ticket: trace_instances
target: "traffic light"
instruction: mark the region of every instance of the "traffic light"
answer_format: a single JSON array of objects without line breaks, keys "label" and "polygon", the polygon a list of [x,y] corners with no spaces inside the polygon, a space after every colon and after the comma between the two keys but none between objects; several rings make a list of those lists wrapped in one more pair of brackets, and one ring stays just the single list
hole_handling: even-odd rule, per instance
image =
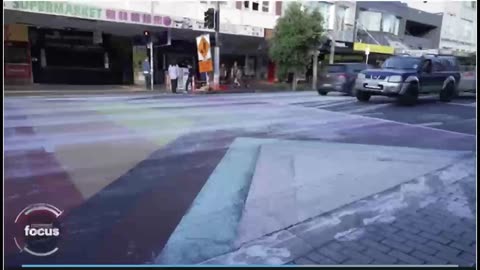
[{"label": "traffic light", "polygon": [[215,25],[215,10],[214,8],[210,8],[205,12],[204,13],[204,27],[208,29],[213,29]]}]

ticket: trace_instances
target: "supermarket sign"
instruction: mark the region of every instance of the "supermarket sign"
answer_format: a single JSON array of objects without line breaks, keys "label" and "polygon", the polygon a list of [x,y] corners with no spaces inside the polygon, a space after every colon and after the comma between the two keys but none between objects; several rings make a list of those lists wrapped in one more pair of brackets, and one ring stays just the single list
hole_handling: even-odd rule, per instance
[{"label": "supermarket sign", "polygon": [[168,27],[172,26],[172,20],[170,17],[157,15],[152,17],[151,15],[138,12],[133,12],[122,10],[108,9],[77,3],[54,1],[4,1],[4,9],[8,9],[29,12],[61,16],[74,17],[84,19],[109,21],[161,26]]},{"label": "supermarket sign", "polygon": [[[182,29],[186,29],[209,32],[213,30],[204,28],[204,22],[193,19],[182,17],[173,17],[155,14],[146,13],[108,8],[102,8],[85,4],[62,1],[4,1],[4,9],[61,16],[74,17],[84,19],[118,22],[121,23],[138,24]],[[250,26],[246,26],[223,24],[221,27],[220,32],[224,33],[251,36],[263,37],[264,33],[263,28]]]},{"label": "supermarket sign", "polygon": [[52,14],[56,15],[77,17],[89,19],[101,19],[102,12],[101,8],[94,7],[85,5],[68,3],[64,2],[44,1],[4,1],[4,8],[9,9],[19,10],[40,13]]}]

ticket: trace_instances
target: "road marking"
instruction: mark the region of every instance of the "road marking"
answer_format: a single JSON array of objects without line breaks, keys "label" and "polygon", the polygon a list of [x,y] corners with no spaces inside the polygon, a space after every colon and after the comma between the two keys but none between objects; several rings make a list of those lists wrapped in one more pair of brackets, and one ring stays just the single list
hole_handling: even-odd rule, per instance
[{"label": "road marking", "polygon": [[[160,255],[155,259],[155,263],[162,264],[179,264],[184,263],[193,264],[231,251],[237,235],[236,231],[241,218],[245,202],[247,198],[259,153],[259,148],[264,141],[260,139],[237,138],[231,145],[224,157],[219,163],[206,182],[189,209],[175,229]],[[190,248],[196,248],[198,252],[184,252]]]},{"label": "road marking", "polygon": [[417,125],[424,126],[436,126],[444,124],[441,122],[429,122],[427,123],[422,123]]},{"label": "road marking", "polygon": [[445,104],[456,105],[461,106],[474,107],[476,106],[476,102],[472,103],[454,103],[450,102]]},{"label": "road marking", "polygon": [[378,115],[382,115],[385,113],[381,112],[368,112],[366,113],[361,114],[364,115],[368,115],[366,116],[370,115],[368,116]]},{"label": "road marking", "polygon": [[453,122],[453,121],[447,124],[451,124],[455,125],[461,123],[467,122],[474,121],[476,122],[476,118],[472,118],[468,119],[459,119]]},{"label": "road marking", "polygon": [[371,117],[367,116],[359,115],[361,117],[365,117],[365,118],[381,120],[381,121],[395,123],[407,126],[425,128],[423,129],[428,129],[436,131],[441,131],[446,133],[450,133],[452,134],[465,136],[476,137],[476,135],[465,133],[447,130],[436,128],[431,127],[427,126],[421,126],[413,124],[407,123],[391,120],[384,119]]},{"label": "road marking", "polygon": [[[406,123],[392,120],[385,119],[372,117],[364,115],[356,114],[354,115],[352,114],[339,111],[332,111],[324,110],[331,113],[342,114],[344,114],[354,116],[361,118],[371,119],[374,120],[384,122],[394,123],[406,126],[420,128],[432,130],[434,131],[448,133],[457,135],[473,137],[474,137],[475,139],[476,135],[465,133],[441,129],[425,126],[423,126],[415,124]],[[310,110],[312,109],[319,110],[316,108],[302,107],[294,106],[297,108],[302,108],[306,110]]]},{"label": "road marking", "polygon": [[393,104],[387,103],[384,104],[380,104],[368,106],[367,107],[350,110],[345,111],[343,112],[350,113],[360,113],[369,111],[385,107],[390,106]]},{"label": "road marking", "polygon": [[315,107],[311,106],[313,108],[325,108],[339,106],[348,104],[356,102],[357,101],[353,101],[349,100],[350,101],[345,101],[337,102],[329,104],[324,105],[316,106]]}]

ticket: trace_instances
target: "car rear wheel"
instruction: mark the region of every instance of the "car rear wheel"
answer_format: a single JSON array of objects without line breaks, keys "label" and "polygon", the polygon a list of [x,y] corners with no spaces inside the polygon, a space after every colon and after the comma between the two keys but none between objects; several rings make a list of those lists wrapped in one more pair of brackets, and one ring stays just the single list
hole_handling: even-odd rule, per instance
[{"label": "car rear wheel", "polygon": [[318,91],[319,95],[325,96],[325,94],[326,96],[328,92],[327,91],[319,90]]},{"label": "car rear wheel", "polygon": [[401,105],[411,106],[416,104],[418,99],[419,92],[418,87],[416,84],[410,84],[406,90],[404,94],[400,95],[398,98],[398,103]]},{"label": "car rear wheel", "polygon": [[371,94],[363,91],[357,90],[356,92],[355,90],[355,95],[358,101],[364,102],[368,102],[371,97]]},{"label": "car rear wheel", "polygon": [[440,101],[445,102],[450,102],[454,96],[455,94],[455,89],[454,84],[453,82],[449,82],[444,89],[440,92],[439,97]]}]

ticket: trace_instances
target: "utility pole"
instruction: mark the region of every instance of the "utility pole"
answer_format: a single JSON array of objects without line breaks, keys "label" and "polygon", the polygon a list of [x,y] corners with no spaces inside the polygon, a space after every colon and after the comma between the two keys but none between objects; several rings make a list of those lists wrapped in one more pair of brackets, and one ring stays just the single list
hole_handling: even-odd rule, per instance
[{"label": "utility pole", "polygon": [[216,1],[216,10],[214,18],[215,26],[215,41],[216,43],[214,49],[214,88],[218,90],[220,83],[220,46],[219,33],[220,25],[220,1]]},{"label": "utility pole", "polygon": [[151,73],[150,80],[150,87],[152,92],[154,89],[154,85],[153,87],[154,81],[154,71],[153,64],[154,66],[153,55],[153,41],[150,41],[149,45],[150,47],[150,75]]},{"label": "utility pole", "polygon": [[[150,50],[150,83],[151,91],[155,90],[154,89],[154,85],[153,87],[154,81],[154,56],[153,52],[154,48],[153,43],[153,39],[150,35],[150,44],[149,42]],[[154,1],[152,0],[151,3],[151,17],[153,21],[154,13]]]},{"label": "utility pole", "polygon": [[333,5],[333,26],[331,39],[330,50],[330,55],[329,64],[333,64],[334,62],[335,49],[336,39],[337,30],[336,29],[336,7],[336,2],[334,2]]},{"label": "utility pole", "polygon": [[366,61],[367,66],[368,65],[368,61],[370,52],[370,47],[368,47],[365,49]]},{"label": "utility pole", "polygon": [[318,48],[315,48],[313,54],[312,72],[312,89],[315,90],[317,89],[317,85],[318,69],[318,59],[319,53]]}]

